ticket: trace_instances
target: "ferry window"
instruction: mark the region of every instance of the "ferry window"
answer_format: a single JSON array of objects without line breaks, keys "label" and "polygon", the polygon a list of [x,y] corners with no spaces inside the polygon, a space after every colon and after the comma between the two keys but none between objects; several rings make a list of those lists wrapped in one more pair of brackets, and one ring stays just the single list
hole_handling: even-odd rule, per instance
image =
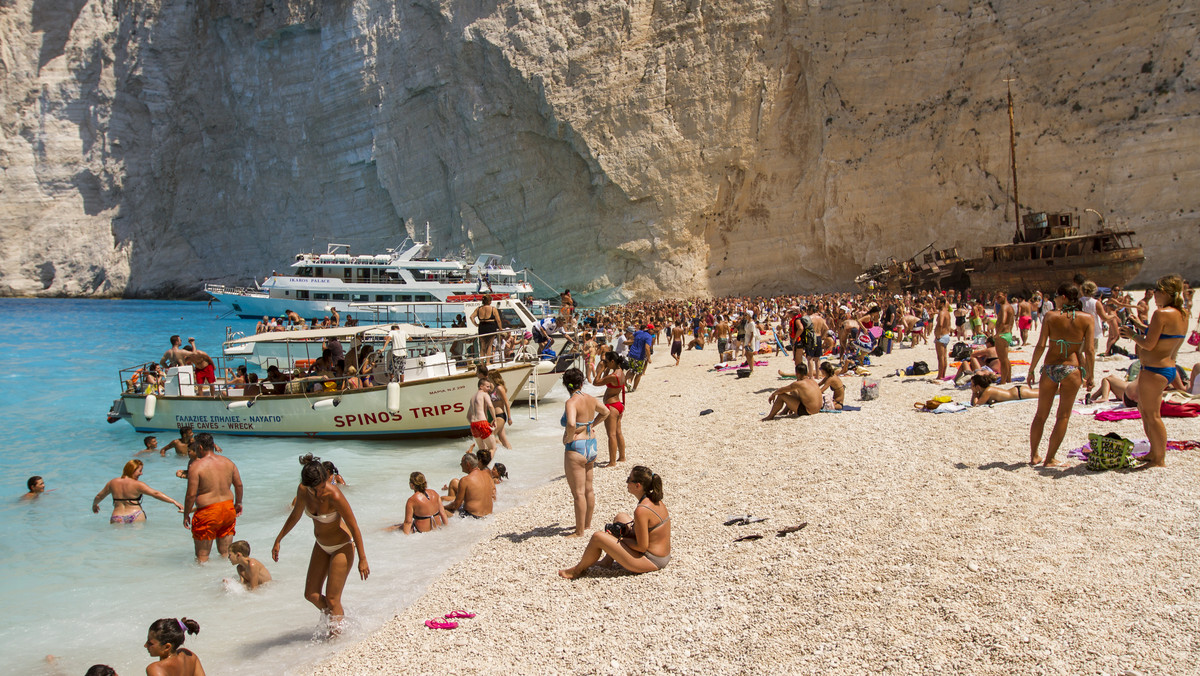
[{"label": "ferry window", "polygon": [[520,317],[516,311],[511,308],[506,308],[501,310],[501,319],[505,328],[513,328],[522,326],[522,322]]},{"label": "ferry window", "polygon": [[351,300],[354,302],[369,302],[370,298],[369,294],[351,294]]},{"label": "ferry window", "polygon": [[339,300],[343,301],[348,300],[348,295],[343,293],[335,293],[331,295],[333,300]]},{"label": "ferry window", "polygon": [[343,278],[346,279],[350,279],[352,275],[352,268],[343,268]]},{"label": "ferry window", "polygon": [[298,290],[297,293],[296,298],[302,300],[307,300],[308,298],[309,292],[304,290]]},{"label": "ferry window", "polygon": [[308,277],[312,275],[312,269],[309,267],[301,267],[298,271],[299,276]]},{"label": "ferry window", "polygon": [[314,268],[314,276],[318,278],[323,277],[324,275],[324,269],[321,267],[318,267]]},{"label": "ferry window", "polygon": [[401,302],[411,302],[414,300],[413,299],[412,295],[401,295],[398,297]]},{"label": "ferry window", "polygon": [[386,294],[379,294],[375,296],[375,302],[392,302],[392,295]]},{"label": "ferry window", "polygon": [[312,296],[313,300],[329,300],[329,293],[314,292]]},{"label": "ferry window", "polygon": [[358,276],[361,278],[368,277],[370,272],[368,268],[358,268]]}]

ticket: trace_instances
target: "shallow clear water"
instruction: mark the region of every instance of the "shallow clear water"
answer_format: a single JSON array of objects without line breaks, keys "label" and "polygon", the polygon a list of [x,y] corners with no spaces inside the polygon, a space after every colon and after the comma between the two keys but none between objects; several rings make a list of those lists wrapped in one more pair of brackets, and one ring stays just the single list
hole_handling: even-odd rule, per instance
[{"label": "shallow clear water", "polygon": [[[147,497],[142,501],[149,520],[137,526],[110,526],[111,502],[92,514],[91,499],[143,444],[126,421],[108,425],[104,418],[119,389],[117,369],[160,358],[172,333],[196,337],[199,348],[217,355],[227,327],[253,331],[253,321],[219,317],[203,303],[134,301],[0,300],[5,323],[0,332],[0,452],[6,470],[0,485],[0,567],[0,596],[6,617],[0,625],[0,649],[12,673],[82,673],[93,663],[107,663],[121,673],[142,673],[151,659],[142,648],[148,626],[159,617],[192,617],[201,623],[201,633],[186,640],[210,673],[255,674],[285,673],[313,662],[373,630],[419,596],[442,570],[463,556],[484,531],[483,525],[455,520],[448,529],[413,537],[381,530],[402,520],[409,472],[423,471],[434,489],[459,474],[458,461],[470,440],[403,441],[327,441],[217,436],[217,442],[238,465],[245,485],[244,513],[238,522],[236,537],[250,542],[253,557],[265,562],[275,581],[252,594],[226,582],[236,573],[228,563],[194,564],[191,537],[174,506]],[[298,484],[298,456],[309,451],[333,461],[349,483],[345,490],[363,531],[372,576],[364,583],[353,573],[343,597],[351,625],[342,640],[316,641],[319,613],[301,597],[313,536],[305,519],[283,541],[280,563],[270,562],[270,550]],[[560,386],[542,402],[540,420],[531,420],[524,404],[514,407],[515,422],[508,435],[515,449],[497,454],[512,478],[500,487],[498,510],[517,504],[526,492],[562,473],[559,416],[564,395]],[[186,483],[174,476],[186,459],[146,454],[143,481],[182,502]],[[27,477],[41,474],[50,490],[36,501],[21,501]],[[46,655],[59,657],[57,666],[46,666]],[[481,581],[495,571],[479,571]]]}]

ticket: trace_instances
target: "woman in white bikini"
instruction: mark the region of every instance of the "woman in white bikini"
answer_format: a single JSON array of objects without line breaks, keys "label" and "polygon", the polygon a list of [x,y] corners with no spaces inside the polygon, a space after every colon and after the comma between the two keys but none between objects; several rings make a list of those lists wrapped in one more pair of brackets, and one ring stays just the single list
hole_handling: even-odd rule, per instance
[{"label": "woman in white bikini", "polygon": [[[281,541],[304,515],[313,519],[315,541],[309,564],[304,594],[306,599],[329,617],[332,635],[337,634],[344,614],[341,597],[357,549],[359,559],[358,570],[362,579],[366,581],[370,572],[365,553],[362,535],[351,507],[339,488],[329,481],[329,472],[318,458],[308,454],[299,458],[303,467],[294,505],[272,547],[272,559],[278,563]],[[320,590],[324,583],[324,595]]]},{"label": "woman in white bikini", "polygon": [[625,513],[617,514],[606,529],[593,534],[581,559],[574,567],[558,571],[561,578],[572,579],[580,577],[594,564],[610,567],[615,563],[631,573],[651,572],[665,568],[670,561],[671,541],[670,515],[663,499],[662,479],[644,466],[635,466],[627,479],[627,491],[639,500],[632,517]]},{"label": "woman in white bikini", "polygon": [[1025,383],[1036,386],[1037,365],[1044,352],[1047,360],[1041,371],[1045,378],[1039,391],[1037,411],[1030,427],[1030,465],[1043,462],[1037,451],[1056,395],[1060,400],[1044,463],[1047,468],[1064,464],[1055,460],[1055,455],[1066,433],[1076,395],[1082,383],[1090,391],[1093,386],[1095,348],[1093,318],[1080,310],[1080,290],[1074,283],[1066,282],[1057,287],[1056,306],[1062,309],[1046,313]]},{"label": "woman in white bikini", "polygon": [[141,505],[142,496],[147,495],[176,506],[181,514],[184,507],[178,502],[144,483],[139,480],[144,466],[142,460],[132,459],[125,464],[122,476],[109,481],[96,496],[93,503],[93,513],[99,513],[99,503],[107,496],[112,495],[113,508],[109,523],[129,524],[147,520]]}]

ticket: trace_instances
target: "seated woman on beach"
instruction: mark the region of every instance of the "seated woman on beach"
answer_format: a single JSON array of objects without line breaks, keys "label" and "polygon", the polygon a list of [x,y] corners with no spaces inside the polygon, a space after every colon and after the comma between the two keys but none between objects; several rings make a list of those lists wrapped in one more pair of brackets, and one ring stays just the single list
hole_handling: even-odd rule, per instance
[{"label": "seated woman on beach", "polygon": [[1038,398],[1038,389],[1031,385],[1017,384],[1011,388],[1003,388],[995,386],[994,376],[986,374],[978,374],[971,377],[971,406],[979,406],[997,403]]},{"label": "seated woman on beach", "polygon": [[[643,466],[635,466],[626,481],[627,491],[639,501],[631,518],[627,513],[619,513],[605,530],[594,532],[579,562],[574,567],[558,571],[560,576],[567,579],[574,579],[583,575],[587,569],[596,564],[608,567],[615,563],[631,573],[643,573],[664,569],[670,561],[671,543],[670,515],[663,499],[663,489],[661,477]],[[613,532],[620,533],[619,539]]]},{"label": "seated woman on beach", "polygon": [[1085,400],[1088,404],[1107,401],[1110,394],[1122,403],[1127,408],[1137,407],[1137,388],[1123,376],[1111,375],[1104,378],[1095,392],[1086,395]]},{"label": "seated woman on beach", "polygon": [[409,534],[416,532],[427,532],[445,525],[448,516],[444,510],[442,501],[437,492],[428,488],[425,476],[420,472],[411,472],[409,486],[413,493],[406,502],[404,522],[397,526],[391,526],[389,530],[402,529],[404,533]]},{"label": "seated woman on beach", "polygon": [[199,623],[186,617],[181,619],[171,618],[159,619],[150,626],[145,647],[150,656],[155,657],[159,660],[147,666],[146,671],[147,676],[205,676],[205,672],[198,657],[189,650],[181,647],[185,639],[185,634],[199,634]]},{"label": "seated woman on beach", "polygon": [[844,407],[845,391],[845,387],[840,377],[835,374],[835,369],[830,362],[826,361],[820,364],[819,369],[823,376],[819,384],[820,390],[823,394],[828,388],[832,393],[832,410],[840,410]]},{"label": "seated woman on beach", "polygon": [[959,380],[965,376],[973,376],[978,374],[982,371],[993,373],[999,373],[1000,359],[997,354],[994,337],[988,336],[986,340],[986,347],[973,351],[969,359],[961,360],[958,370],[954,377],[955,384],[960,384]]},{"label": "seated woman on beach", "polygon": [[122,476],[109,481],[96,496],[93,503],[93,513],[99,513],[99,503],[107,496],[112,495],[113,509],[110,519],[110,523],[128,524],[146,520],[145,514],[141,507],[142,496],[147,495],[176,506],[179,512],[183,513],[183,505],[139,480],[144,466],[142,460],[132,459],[125,464]]}]

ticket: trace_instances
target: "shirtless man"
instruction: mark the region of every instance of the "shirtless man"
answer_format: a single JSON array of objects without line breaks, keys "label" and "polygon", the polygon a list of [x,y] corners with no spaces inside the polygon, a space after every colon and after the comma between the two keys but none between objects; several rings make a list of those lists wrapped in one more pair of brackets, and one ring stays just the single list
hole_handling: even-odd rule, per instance
[{"label": "shirtless man", "polygon": [[808,371],[806,364],[796,364],[796,380],[774,391],[769,397],[768,401],[773,406],[768,414],[762,421],[773,420],[786,407],[789,412],[801,416],[814,415],[820,411],[822,403],[822,396],[820,388],[817,383],[808,377]]},{"label": "shirtless man", "polygon": [[1028,344],[1028,334],[1033,322],[1032,316],[1033,310],[1033,305],[1027,298],[1023,297],[1019,301],[1017,307],[1017,325],[1019,329],[1022,345]]},{"label": "shirtless man", "polygon": [[494,388],[493,383],[485,377],[478,379],[478,389],[470,402],[466,413],[472,435],[479,447],[494,452],[496,448],[496,440],[493,430],[492,422],[495,418],[495,411],[490,395]]},{"label": "shirtless man", "polygon": [[678,366],[680,362],[683,346],[682,338],[685,332],[685,326],[682,322],[678,322],[670,328],[671,340],[670,354],[675,360],[675,365]]},{"label": "shirtless man", "polygon": [[447,512],[456,513],[461,517],[481,518],[492,513],[496,494],[495,484],[490,472],[482,468],[478,457],[472,453],[466,453],[462,458],[460,466],[466,476],[459,479],[454,499],[446,507]]},{"label": "shirtless man", "polygon": [[242,514],[243,485],[236,465],[230,459],[215,454],[215,446],[211,434],[203,433],[196,436],[198,448],[196,459],[189,465],[187,478],[188,482],[184,505],[183,525],[192,531],[197,563],[204,563],[208,560],[213,541],[217,542],[219,556],[226,557],[235,531],[236,517]]},{"label": "shirtless man", "polygon": [[159,363],[160,367],[167,368],[183,365],[186,361],[186,353],[181,347],[182,341],[179,335],[172,335],[170,338],[171,347],[163,355]]},{"label": "shirtless man", "polygon": [[198,349],[195,345],[194,338],[189,338],[189,345],[182,348],[185,355],[184,362],[193,366],[197,385],[209,384],[209,396],[215,396],[215,363],[208,354]]},{"label": "shirtless man", "polygon": [[809,373],[816,373],[820,363],[820,357],[826,351],[823,338],[827,335],[829,328],[824,318],[819,312],[817,306],[809,305],[806,309],[811,326],[811,330],[815,339],[805,350],[807,369]]},{"label": "shirtless man", "polygon": [[189,447],[194,440],[193,435],[193,428],[190,426],[186,426],[179,429],[180,438],[172,441],[167,444],[160,449],[160,456],[165,457],[168,450],[174,449],[177,455],[186,457],[189,453]]},{"label": "shirtless man", "polygon": [[290,309],[285,310],[285,315],[288,321],[295,325],[299,325],[303,327],[304,321],[297,313]]},{"label": "shirtless man", "polygon": [[718,358],[719,362],[727,361],[726,357],[726,353],[729,347],[729,341],[730,327],[728,322],[722,314],[719,321],[716,325],[714,330],[717,347],[719,353]]},{"label": "shirtless man", "polygon": [[1009,348],[1015,344],[1016,340],[1012,334],[1015,318],[1012,306],[1007,300],[1005,293],[1001,291],[995,294],[997,316],[995,334],[995,348],[1000,361],[1000,384],[1006,384],[1011,382],[1011,365],[1008,354]]},{"label": "shirtless man", "polygon": [[937,379],[941,380],[945,378],[948,362],[948,347],[951,340],[952,320],[945,297],[941,297],[936,300],[937,315],[934,328],[935,342],[935,349],[938,365]]}]

